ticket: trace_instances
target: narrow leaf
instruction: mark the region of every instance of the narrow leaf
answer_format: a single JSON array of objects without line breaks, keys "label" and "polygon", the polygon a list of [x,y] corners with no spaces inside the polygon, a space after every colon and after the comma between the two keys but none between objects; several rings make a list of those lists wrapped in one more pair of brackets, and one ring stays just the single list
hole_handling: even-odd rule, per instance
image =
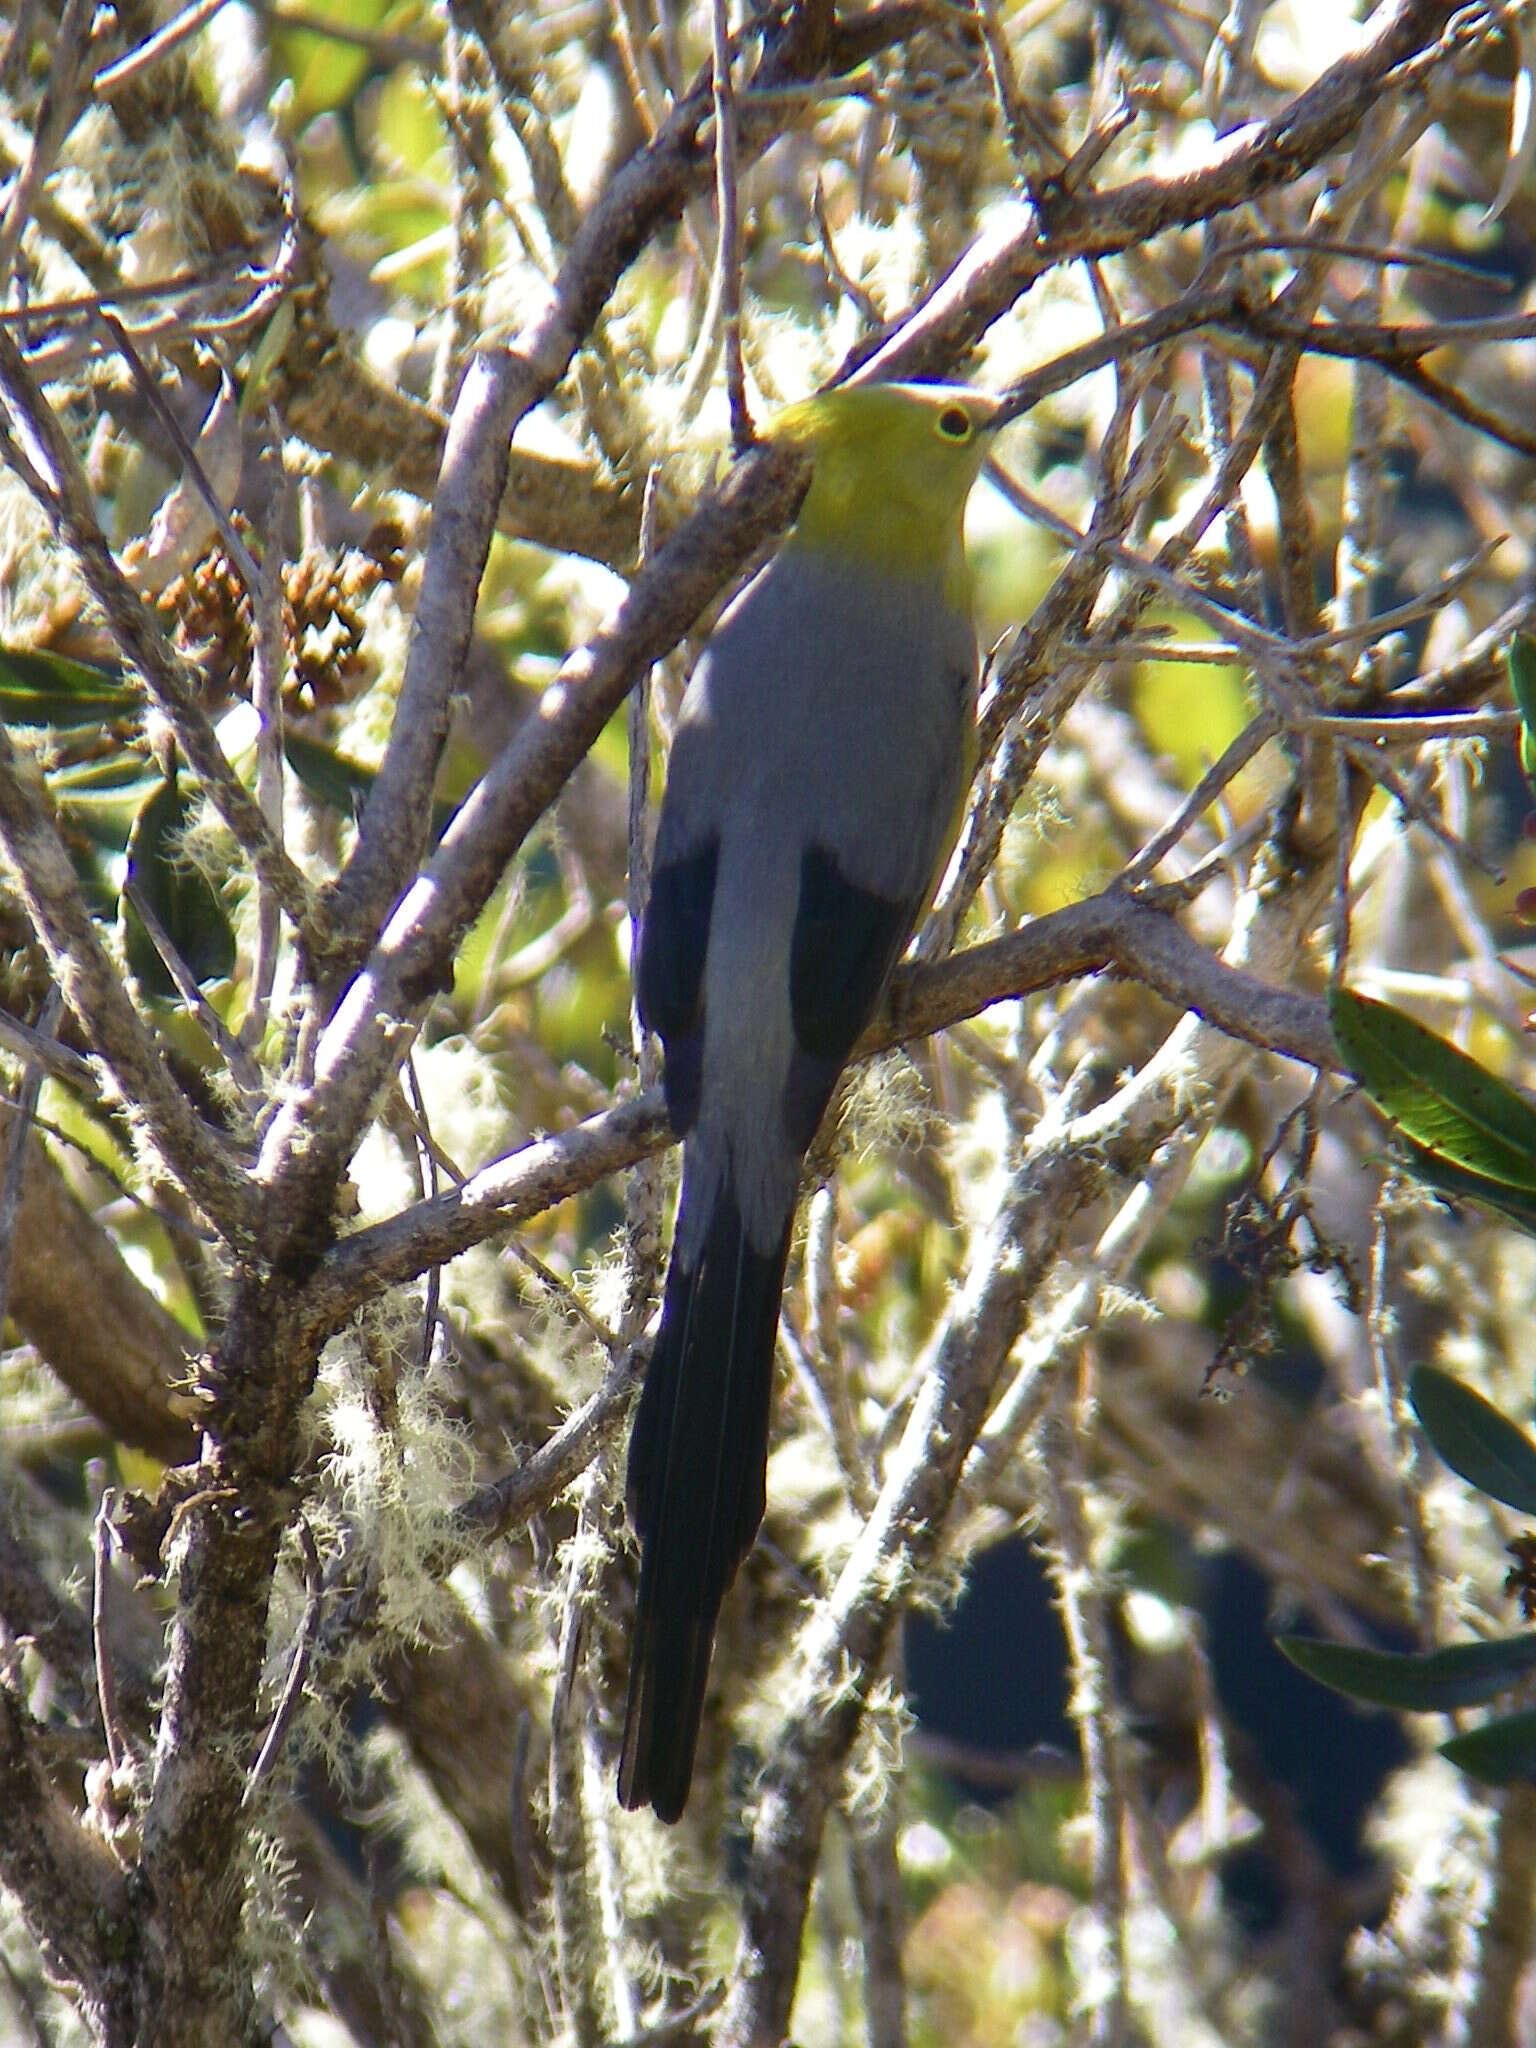
[{"label": "narrow leaf", "polygon": [[[285,757],[304,788],[319,802],[353,819],[360,814],[375,780],[375,771],[298,732],[286,731],[283,742]],[[433,807],[431,833],[433,845],[439,839],[454,815],[454,806],[437,802]]]},{"label": "narrow leaf", "polygon": [[[189,819],[189,809],[176,781],[161,782],[137,814],[128,843],[128,880],[137,886],[180,957],[198,984],[229,976],[235,964],[234,933],[216,892],[206,878],[186,861],[180,841]],[[120,905],[128,963],[142,986],[151,993],[170,999],[177,995],[175,983],[145,927],[125,894]]]},{"label": "narrow leaf", "polygon": [[1511,20],[1508,31],[1514,46],[1516,65],[1510,100],[1510,124],[1506,160],[1497,193],[1475,224],[1480,233],[1497,223],[1527,182],[1536,156],[1536,124],[1533,120],[1533,102],[1536,98],[1536,54],[1527,38],[1522,37],[1518,20]]},{"label": "narrow leaf", "polygon": [[1451,1375],[1424,1364],[1413,1371],[1408,1388],[1410,1402],[1429,1439],[1446,1463],[1476,1489],[1522,1513],[1536,1515],[1536,1445],[1495,1406]]},{"label": "narrow leaf", "polygon": [[138,707],[138,693],[115,673],[47,651],[0,648],[0,722],[9,725],[79,728],[131,717]]},{"label": "narrow leaf", "polygon": [[99,780],[64,781],[61,774],[50,772],[47,779],[66,838],[72,843],[85,841],[107,853],[120,854],[126,848],[135,820],[162,783],[156,772],[145,773],[146,764],[142,759],[128,756],[132,770],[119,780],[104,773]]},{"label": "narrow leaf", "polygon": [[284,756],[306,790],[320,802],[350,818],[359,813],[375,778],[373,770],[348,760],[333,750],[299,733],[285,730],[283,737]]},{"label": "narrow leaf", "polygon": [[1405,1138],[1400,1140],[1405,1163],[1416,1179],[1450,1202],[1472,1201],[1532,1234],[1536,1234],[1536,1191],[1512,1187],[1464,1170],[1438,1154]]},{"label": "narrow leaf", "polygon": [[1525,1098],[1445,1040],[1393,1006],[1338,988],[1330,996],[1330,1021],[1346,1065],[1380,1109],[1413,1140],[1457,1166],[1505,1186],[1536,1190],[1536,1108]]},{"label": "narrow leaf", "polygon": [[1506,658],[1506,664],[1515,701],[1523,722],[1536,729],[1536,639],[1520,631],[1512,635]]},{"label": "narrow leaf", "polygon": [[1427,1653],[1390,1653],[1297,1636],[1278,1637],[1277,1646],[1299,1669],[1333,1689],[1365,1703],[1405,1711],[1434,1712],[1487,1703],[1536,1666],[1536,1631],[1506,1638],[1458,1644]]},{"label": "narrow leaf", "polygon": [[159,784],[163,779],[152,761],[142,752],[131,746],[125,745],[111,753],[62,764],[47,770],[47,783],[56,804],[76,800],[116,799],[132,788],[148,789]]},{"label": "narrow leaf", "polygon": [[1530,1709],[1486,1723],[1477,1729],[1452,1737],[1440,1746],[1440,1754],[1484,1784],[1499,1785],[1536,1779],[1536,1709]]},{"label": "narrow leaf", "polygon": [[1522,721],[1519,750],[1521,766],[1529,783],[1536,789],[1536,643],[1530,636],[1517,632],[1512,637],[1506,658],[1512,693]]}]

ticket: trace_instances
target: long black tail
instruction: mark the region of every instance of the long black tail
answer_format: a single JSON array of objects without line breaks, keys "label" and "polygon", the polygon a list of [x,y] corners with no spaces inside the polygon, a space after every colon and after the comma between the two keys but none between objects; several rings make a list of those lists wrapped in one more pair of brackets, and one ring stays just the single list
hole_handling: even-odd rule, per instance
[{"label": "long black tail", "polygon": [[618,1787],[625,1808],[651,1805],[663,1822],[677,1821],[687,1800],[717,1617],[722,1598],[755,1538],[763,1513],[773,1358],[791,1224],[772,1253],[756,1252],[745,1235],[728,1173],[718,1180],[701,1252],[686,1266],[676,1248],[667,1279],[661,1320],[634,1425],[628,1463],[628,1504],[643,1549]]}]

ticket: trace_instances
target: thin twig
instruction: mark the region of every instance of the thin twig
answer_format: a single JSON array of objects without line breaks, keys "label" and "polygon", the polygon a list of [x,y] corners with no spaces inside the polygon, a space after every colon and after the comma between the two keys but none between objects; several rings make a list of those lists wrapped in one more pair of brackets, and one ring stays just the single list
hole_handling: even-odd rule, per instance
[{"label": "thin twig", "polygon": [[[651,719],[654,673],[649,667],[640,677],[628,700],[627,906],[631,955],[637,956],[651,884],[652,836],[655,826],[651,804]],[[632,1344],[643,1330],[654,1297],[661,1260],[662,1174],[653,1158],[637,1162],[625,1183],[625,1302],[619,1333]],[[654,1090],[660,1078],[661,1064],[655,1040],[643,1027],[635,1000],[630,1001],[630,1043],[641,1091]],[[641,560],[648,559],[654,547],[658,476],[654,467],[648,474],[641,521]]]},{"label": "thin twig", "polygon": [[220,12],[228,0],[193,0],[183,10],[124,56],[101,70],[94,81],[94,95],[108,104],[117,92],[138,80],[157,63],[199,32]]},{"label": "thin twig", "polygon": [[136,880],[126,880],[121,893],[138,918],[183,1001],[194,1014],[224,1060],[236,1084],[252,1102],[264,1093],[264,1079],[251,1054],[227,1028],[223,1019],[203,994],[195,977],[160,920],[142,885]]},{"label": "thin twig", "polygon": [[112,1488],[103,1489],[93,1524],[93,1563],[92,1634],[98,1698],[109,1763],[114,1774],[129,1764],[132,1752],[119,1715],[114,1661],[109,1641],[107,1615],[111,1585],[112,1515],[117,1496]]},{"label": "thin twig", "polygon": [[1191,826],[1251,760],[1281,730],[1279,716],[1268,709],[1248,724],[1197,782],[1165,825],[1151,838],[1124,870],[1121,879],[1123,886],[1134,887],[1152,875],[1162,860],[1175,848]]},{"label": "thin twig", "polygon": [[818,1188],[808,1204],[804,1264],[804,1280],[807,1309],[803,1344],[795,1342],[791,1324],[785,1319],[795,1367],[813,1392],[855,1509],[865,1517],[873,1508],[876,1490],[871,1474],[869,1454],[861,1442],[839,1327],[840,1299],[836,1272],[837,1186],[833,1180]]},{"label": "thin twig", "polygon": [[1221,243],[1224,259],[1273,252],[1316,253],[1382,267],[1418,269],[1476,283],[1482,289],[1499,288],[1500,280],[1485,267],[1438,250],[1416,247],[1410,242],[1376,242],[1365,239],[1314,233],[1289,234],[1277,229],[1260,234],[1238,234]]},{"label": "thin twig", "polygon": [[590,930],[597,909],[581,860],[573,848],[560,841],[555,849],[567,903],[552,925],[496,964],[490,978],[498,994],[534,983]]},{"label": "thin twig", "polygon": [[[223,547],[254,608],[259,598],[262,573],[233,519],[229,508],[211,484],[200,456],[125,328],[112,312],[102,310],[100,320],[129,369],[135,385],[155,419],[173,445],[185,475],[201,497],[218,532]],[[221,379],[215,405],[233,392],[229,379]]]},{"label": "thin twig", "polygon": [[13,97],[18,86],[23,83],[37,26],[37,17],[40,11],[39,0],[17,0],[3,52],[0,56],[0,94]]},{"label": "thin twig", "polygon": [[582,1487],[576,1528],[568,1543],[560,1604],[557,1676],[550,1711],[548,1822],[556,1960],[564,2022],[576,2048],[597,2048],[602,2032],[595,1969],[599,1946],[594,1933],[583,1780],[586,1709],[580,1670],[586,1628],[606,1549],[601,1503],[601,1473],[594,1466]]},{"label": "thin twig", "polygon": [[[415,1059],[413,1054],[404,1063],[404,1080],[416,1126],[416,1166],[419,1190],[423,1199],[431,1200],[439,1191],[439,1159],[432,1135]],[[441,1292],[441,1265],[434,1263],[427,1270],[420,1345],[418,1353],[418,1371],[424,1376],[430,1367],[435,1334],[438,1326]]]},{"label": "thin twig", "polygon": [[10,281],[26,225],[78,112],[80,103],[80,71],[91,33],[94,15],[93,0],[65,0],[55,29],[49,37],[50,72],[27,155],[10,187],[0,219],[0,280]]},{"label": "thin twig", "polygon": [[1113,641],[1097,634],[1063,638],[1056,646],[1061,659],[1107,668],[1167,662],[1203,666],[1230,666],[1243,660],[1241,648],[1218,641],[1197,642],[1172,640],[1163,636],[1169,629],[1154,622],[1146,627],[1131,630],[1124,639]]},{"label": "thin twig", "polygon": [[[626,1869],[621,1860],[616,1839],[614,1807],[600,1798],[592,1800],[589,1831],[610,2002],[620,2038],[632,2037],[638,2029],[640,2001],[629,1961],[629,1928],[625,1885]],[[608,1776],[612,1764],[600,1747],[593,1716],[587,1716],[583,1732],[583,1772],[587,1786],[597,1786]]]},{"label": "thin twig", "polygon": [[848,272],[837,251],[826,206],[825,194],[819,175],[812,186],[812,218],[817,230],[818,246],[823,268],[832,287],[855,307],[861,319],[868,328],[876,329],[884,325],[884,316],[874,296]]},{"label": "thin twig", "polygon": [[742,287],[739,236],[739,204],[736,151],[736,122],[732,82],[727,0],[711,0],[712,52],[712,94],[715,122],[715,153],[717,226],[716,260],[720,278],[719,302],[733,448],[739,453],[753,440],[753,426],[748,409],[742,347]]},{"label": "thin twig", "polygon": [[600,1388],[569,1416],[564,1424],[513,1472],[476,1490],[457,1512],[456,1519],[468,1542],[478,1543],[522,1525],[549,1506],[591,1460],[598,1446],[612,1439],[622,1423],[638,1379],[638,1360],[630,1352],[611,1365]]},{"label": "thin twig", "polygon": [[879,1809],[869,1825],[850,1824],[849,1865],[862,1933],[864,2001],[868,2048],[907,2048],[906,1971],[903,1944],[908,1918],[903,1875],[898,1858],[903,1809],[898,1786],[883,1788]]},{"label": "thin twig", "polygon": [[[258,718],[257,755],[257,800],[276,848],[284,852],[284,729],[283,688],[287,654],[284,631],[284,562],[281,535],[290,498],[279,435],[270,435],[265,467],[273,487],[269,495],[267,529],[255,585],[247,587],[254,625],[252,640],[251,701]],[[258,875],[257,927],[249,1003],[241,1034],[242,1043],[255,1053],[263,1043],[276,975],[280,939],[279,904],[267,883]]]},{"label": "thin twig", "polygon": [[[4,1171],[0,1184],[0,1334],[3,1330],[9,1307],[13,1252],[30,1144],[46,1068],[40,1058],[27,1057],[14,1104],[14,1124],[6,1139]],[[36,1029],[37,1038],[45,1042],[53,1038],[63,1010],[63,999],[56,987],[50,987],[43,1003]]]},{"label": "thin twig", "polygon": [[1009,152],[1019,173],[1027,172],[1029,165],[1031,131],[1004,24],[1000,18],[995,0],[974,0],[975,18],[985,52],[988,73]]},{"label": "thin twig", "polygon": [[866,1515],[873,1503],[874,1490],[862,1459],[846,1391],[835,1373],[826,1369],[824,1360],[817,1356],[799,1326],[797,1315],[786,1301],[780,1318],[779,1346],[815,1420],[831,1446],[843,1481],[857,1510]]},{"label": "thin twig", "polygon": [[96,1071],[81,1055],[49,1038],[0,1009],[0,1046],[28,1064],[34,1063],[45,1073],[88,1101],[94,1101],[99,1093]]},{"label": "thin twig", "polygon": [[282,1693],[245,1784],[241,1805],[248,1809],[276,1767],[299,1710],[324,1607],[324,1579],[315,1539],[302,1512],[294,1521],[303,1561],[306,1591],[306,1604]]},{"label": "thin twig", "polygon": [[527,1246],[509,1236],[506,1250],[537,1279],[543,1289],[559,1307],[575,1317],[599,1343],[611,1360],[621,1359],[629,1348],[620,1334],[607,1326],[592,1312],[574,1287]]},{"label": "thin twig", "polygon": [[480,84],[479,43],[470,45],[450,12],[444,24],[442,105],[452,153],[450,251],[444,313],[434,355],[427,402],[440,411],[452,403],[469,343],[481,325],[482,280],[489,266],[487,251],[487,212],[495,185],[491,172],[492,147],[489,132],[489,110],[482,95],[471,91],[471,81]]},{"label": "thin twig", "polygon": [[1123,1711],[1115,1697],[1112,1650],[1103,1591],[1093,1564],[1084,1507],[1089,1489],[1081,1453],[1081,1418],[1075,1415],[1049,1433],[1042,1450],[1051,1537],[1051,1571],[1068,1646],[1072,1678],[1072,1709],[1082,1753],[1090,1832],[1091,1883],[1098,1953],[1082,1975],[1094,1986],[1086,2036],[1094,2048],[1123,2048],[1129,2039],[1130,2014],[1127,1947],[1128,1900],[1124,1864],[1127,1821],[1121,1731]]},{"label": "thin twig", "polygon": [[1327,732],[1350,738],[1416,746],[1431,742],[1476,739],[1510,739],[1518,734],[1522,722],[1517,711],[1469,711],[1420,716],[1386,713],[1378,716],[1324,712],[1300,714],[1295,722],[1303,729]]},{"label": "thin twig", "polygon": [[1371,1243],[1369,1297],[1366,1323],[1373,1373],[1390,1451],[1403,1528],[1407,1539],[1413,1599],[1421,1647],[1428,1648],[1437,1639],[1436,1590],[1438,1578],[1425,1515],[1419,1432],[1407,1421],[1406,1400],[1392,1341],[1394,1320],[1385,1299],[1390,1258],[1385,1193],[1376,1203]]},{"label": "thin twig", "polygon": [[1495,882],[1503,883],[1504,871],[1497,861],[1451,831],[1431,806],[1385,759],[1379,750],[1361,741],[1345,738],[1340,741],[1340,751],[1393,798],[1407,819],[1422,826],[1455,858]]}]

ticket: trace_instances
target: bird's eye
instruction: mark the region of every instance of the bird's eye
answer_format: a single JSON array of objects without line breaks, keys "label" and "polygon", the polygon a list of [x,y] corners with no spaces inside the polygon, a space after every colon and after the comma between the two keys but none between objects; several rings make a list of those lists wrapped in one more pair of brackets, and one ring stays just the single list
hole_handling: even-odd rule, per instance
[{"label": "bird's eye", "polygon": [[946,438],[956,441],[963,441],[971,437],[972,425],[969,415],[960,405],[951,405],[938,416],[938,430]]}]

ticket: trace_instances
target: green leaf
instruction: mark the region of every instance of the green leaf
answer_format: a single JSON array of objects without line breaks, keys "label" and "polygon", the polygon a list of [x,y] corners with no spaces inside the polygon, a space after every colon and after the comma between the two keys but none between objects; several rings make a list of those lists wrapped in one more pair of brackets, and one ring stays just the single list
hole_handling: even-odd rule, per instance
[{"label": "green leaf", "polygon": [[1536,1515],[1536,1444],[1492,1404],[1449,1374],[1425,1364],[1413,1371],[1408,1388],[1410,1402],[1431,1443],[1449,1466],[1476,1489],[1522,1513]]},{"label": "green leaf", "polygon": [[1523,722],[1528,727],[1536,729],[1536,639],[1517,631],[1512,637],[1506,659],[1513,696]]},{"label": "green leaf", "polygon": [[1536,1779],[1536,1709],[1530,1709],[1486,1723],[1477,1729],[1452,1737],[1440,1746],[1440,1754],[1478,1780],[1494,1786]]},{"label": "green leaf", "polygon": [[1536,789],[1536,641],[1518,631],[1512,638],[1506,658],[1512,692],[1522,721],[1519,746],[1521,767],[1528,781]]},{"label": "green leaf", "polygon": [[295,92],[289,118],[298,129],[318,114],[339,109],[353,97],[372,68],[373,60],[366,47],[323,33],[326,19],[345,27],[373,30],[381,26],[388,0],[327,0],[315,13],[316,28],[279,27],[271,40],[275,60],[294,82]]},{"label": "green leaf", "polygon": [[377,142],[383,146],[387,159],[434,185],[445,184],[451,175],[447,128],[438,99],[423,77],[401,66],[383,79],[370,99],[369,110]]},{"label": "green leaf", "polygon": [[[375,780],[375,771],[348,759],[332,749],[298,733],[285,730],[283,742],[285,758],[306,790],[319,802],[353,819],[360,814]],[[431,836],[434,845],[454,815],[455,806],[439,803],[433,806]]]},{"label": "green leaf", "polygon": [[139,694],[116,673],[46,651],[0,648],[0,724],[68,728],[89,727],[134,716],[140,701]]},{"label": "green leaf", "polygon": [[[1246,727],[1253,713],[1242,666],[1201,665],[1197,671],[1177,660],[1160,660],[1154,645],[1137,664],[1130,683],[1131,708],[1154,753],[1173,760],[1181,787],[1191,788],[1210,762]],[[1161,627],[1180,640],[1210,641],[1216,637],[1209,624],[1173,609],[1153,607],[1144,622]]]},{"label": "green leaf", "polygon": [[1455,1166],[1504,1186],[1536,1191],[1536,1108],[1525,1098],[1438,1035],[1394,1007],[1337,987],[1330,995],[1330,1021],[1345,1064],[1379,1108],[1417,1144],[1446,1158]]},{"label": "green leaf", "polygon": [[261,407],[270,402],[266,388],[273,372],[282,360],[293,334],[297,319],[292,297],[284,297],[264,330],[249,360],[240,399],[241,417],[259,417]]},{"label": "green leaf", "polygon": [[[235,961],[234,933],[216,892],[203,874],[187,863],[180,843],[191,814],[177,781],[162,781],[139,810],[128,843],[127,879],[137,887],[198,985],[231,975]],[[120,905],[128,964],[143,988],[151,994],[174,1000],[178,994],[173,979],[125,892]]]},{"label": "green leaf", "polygon": [[373,770],[350,761],[333,750],[299,733],[285,730],[282,741],[285,757],[306,790],[321,803],[351,818],[359,813],[375,779]]},{"label": "green leaf", "polygon": [[136,748],[124,745],[105,755],[48,769],[45,775],[66,847],[94,912],[109,922],[117,915],[121,874],[120,862],[140,809],[161,785],[159,771]]},{"label": "green leaf", "polygon": [[83,840],[109,854],[123,853],[136,819],[147,800],[162,786],[159,774],[142,756],[126,749],[110,758],[49,771],[46,780],[67,839],[72,843]]},{"label": "green leaf", "polygon": [[158,786],[163,779],[154,763],[146,754],[131,746],[123,746],[107,754],[65,763],[47,770],[48,787],[56,805],[118,800],[133,789],[145,791]]},{"label": "green leaf", "polygon": [[1536,1631],[1506,1638],[1458,1644],[1427,1653],[1389,1653],[1297,1636],[1278,1637],[1277,1646],[1296,1667],[1333,1689],[1368,1704],[1405,1711],[1444,1711],[1488,1702],[1536,1666]]},{"label": "green leaf", "polygon": [[1514,1188],[1463,1170],[1439,1155],[1400,1136],[1404,1162],[1415,1178],[1444,1198],[1452,1202],[1473,1201],[1536,1236],[1536,1191]]}]

